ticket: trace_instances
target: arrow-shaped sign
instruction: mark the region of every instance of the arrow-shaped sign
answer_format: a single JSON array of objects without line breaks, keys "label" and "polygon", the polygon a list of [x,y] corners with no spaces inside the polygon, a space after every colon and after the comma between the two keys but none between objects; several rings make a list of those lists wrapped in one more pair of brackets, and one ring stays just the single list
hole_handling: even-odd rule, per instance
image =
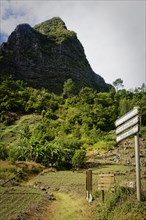
[{"label": "arrow-shaped sign", "polygon": [[122,124],[131,118],[138,114],[138,108],[135,108],[120,118],[116,120],[115,125],[118,126]]},{"label": "arrow-shaped sign", "polygon": [[117,136],[116,141],[119,142],[129,136],[134,134],[138,132],[139,128],[137,124],[136,126],[133,127],[129,130],[124,133],[120,134],[122,135]]},{"label": "arrow-shaped sign", "polygon": [[122,132],[132,126],[136,124],[137,122],[138,124],[139,118],[138,116],[137,116],[133,118],[119,127],[116,129],[116,134],[118,134]]}]

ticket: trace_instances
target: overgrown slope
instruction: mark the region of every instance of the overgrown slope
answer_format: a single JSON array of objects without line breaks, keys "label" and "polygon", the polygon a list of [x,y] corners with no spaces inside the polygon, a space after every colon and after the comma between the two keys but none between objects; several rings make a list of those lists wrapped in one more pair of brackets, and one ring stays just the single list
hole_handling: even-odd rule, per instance
[{"label": "overgrown slope", "polygon": [[[146,115],[146,95],[144,91],[141,91],[137,93],[130,93],[122,90],[117,93],[113,90],[108,93],[98,93],[90,88],[82,88],[77,96],[73,81],[71,80],[66,81],[64,85],[63,96],[58,96],[52,93],[48,93],[46,89],[39,90],[28,87],[21,81],[14,81],[10,79],[7,80],[2,82],[0,88],[0,99],[1,123],[1,141],[0,145],[1,153],[1,159],[22,160],[32,160],[41,163],[46,166],[50,166],[54,165],[58,167],[64,167],[81,166],[83,157],[85,153],[86,149],[92,148],[100,151],[110,149],[115,145],[115,127],[114,123],[117,118],[124,113],[132,109],[135,105],[140,107],[141,121],[142,126],[146,125],[145,117]],[[144,127],[141,131],[141,134],[146,132]]]}]

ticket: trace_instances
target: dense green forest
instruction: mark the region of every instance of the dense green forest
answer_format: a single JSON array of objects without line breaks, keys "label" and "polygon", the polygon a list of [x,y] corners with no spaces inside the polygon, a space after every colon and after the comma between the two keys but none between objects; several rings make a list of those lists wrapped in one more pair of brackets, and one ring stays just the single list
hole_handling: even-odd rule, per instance
[{"label": "dense green forest", "polygon": [[91,147],[100,150],[109,149],[115,145],[115,127],[114,123],[116,119],[130,110],[135,106],[139,106],[141,119],[141,127],[146,126],[146,91],[144,83],[140,88],[131,91],[127,91],[124,89],[118,89],[121,85],[121,81],[116,81],[113,83],[116,89],[112,88],[109,92],[98,92],[90,88],[86,87],[79,90],[71,79],[69,79],[64,83],[63,94],[60,96],[50,93],[45,89],[36,89],[29,87],[22,81],[18,81],[11,79],[6,79],[1,82],[0,87],[0,115],[1,125],[8,127],[16,123],[16,121],[24,115],[34,114],[39,115],[41,119],[36,125],[34,129],[31,129],[29,123],[24,123],[19,133],[19,137],[14,143],[9,146],[6,145],[1,135],[0,150],[0,159],[21,160],[32,160],[40,163],[46,166],[53,166],[70,168],[73,166],[81,166],[86,153],[86,149]]}]

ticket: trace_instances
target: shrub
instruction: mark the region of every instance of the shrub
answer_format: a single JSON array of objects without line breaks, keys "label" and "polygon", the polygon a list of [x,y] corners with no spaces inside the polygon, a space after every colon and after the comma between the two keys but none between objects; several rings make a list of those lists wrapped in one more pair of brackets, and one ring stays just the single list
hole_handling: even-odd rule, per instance
[{"label": "shrub", "polygon": [[6,147],[5,148],[4,144],[0,143],[0,159],[2,160],[6,160],[8,157],[8,151]]},{"label": "shrub", "polygon": [[81,168],[82,167],[84,163],[84,159],[86,154],[86,151],[82,149],[78,150],[77,149],[72,159],[72,166],[75,168]]}]

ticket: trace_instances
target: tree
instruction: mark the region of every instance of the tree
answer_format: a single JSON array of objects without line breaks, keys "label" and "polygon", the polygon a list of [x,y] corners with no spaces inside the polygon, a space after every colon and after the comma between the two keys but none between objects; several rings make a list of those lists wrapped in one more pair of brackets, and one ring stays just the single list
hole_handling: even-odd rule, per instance
[{"label": "tree", "polygon": [[132,109],[131,103],[129,99],[123,98],[121,98],[119,102],[119,115],[121,116],[125,114]]},{"label": "tree", "polygon": [[124,87],[123,82],[124,81],[120,78],[116,79],[113,83],[113,84],[116,89],[117,92],[119,89],[119,88],[123,88]]},{"label": "tree", "polygon": [[63,91],[63,97],[68,98],[74,96],[77,92],[77,90],[75,84],[72,79],[68,79],[68,80],[64,82]]},{"label": "tree", "polygon": [[144,92],[146,91],[146,86],[144,82],[141,87],[141,91]]}]

